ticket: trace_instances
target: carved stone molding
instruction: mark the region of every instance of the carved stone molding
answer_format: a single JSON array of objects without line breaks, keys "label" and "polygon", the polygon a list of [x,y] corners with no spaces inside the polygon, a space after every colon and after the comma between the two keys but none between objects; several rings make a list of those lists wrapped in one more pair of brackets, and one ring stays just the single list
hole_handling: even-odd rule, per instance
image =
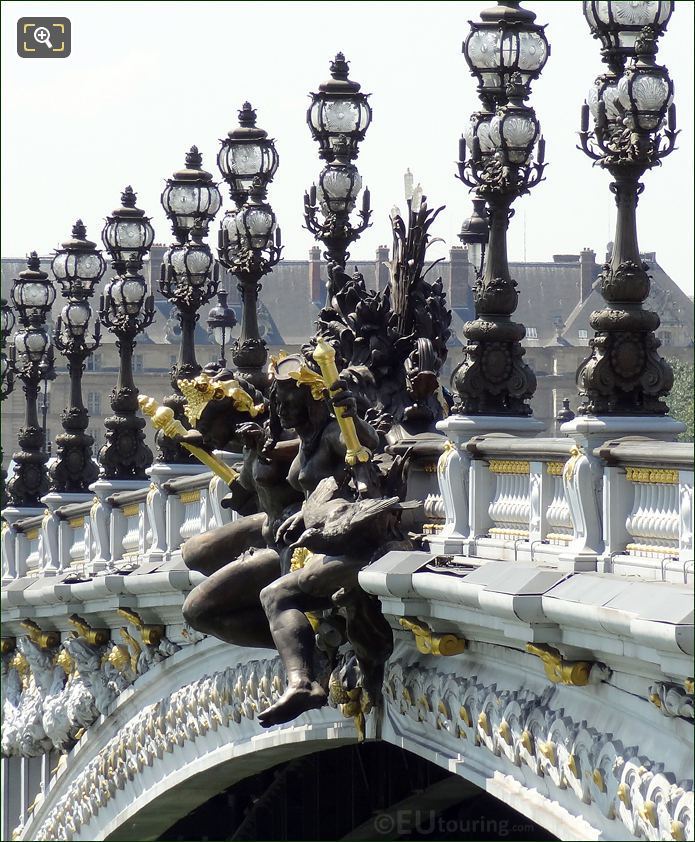
[{"label": "carved stone molding", "polygon": [[101,715],[106,713],[119,694],[154,664],[168,657],[180,648],[161,634],[156,640],[148,638],[146,626],[121,629],[122,644],[107,640],[106,630],[93,630],[82,620],[77,632],[62,642],[51,640],[48,648],[27,637],[18,638],[16,651],[2,656],[2,719],[2,755],[37,756],[55,749],[61,752],[69,751],[83,732]]},{"label": "carved stone molding", "polygon": [[147,767],[151,767],[158,759],[211,730],[230,727],[245,719],[250,720],[277,700],[284,691],[285,678],[279,658],[248,662],[202,678],[179,689],[141,711],[122,728],[81,771],[32,837],[38,840],[70,839],[84,828],[114,796]]},{"label": "carved stone molding", "polygon": [[[554,690],[539,695],[530,690],[498,690],[497,685],[481,685],[475,675],[463,679],[458,673],[445,674],[433,669],[422,669],[393,661],[387,668],[383,692],[390,709],[400,716],[408,718],[432,734],[446,732],[461,741],[461,753],[482,749],[551,782],[560,789],[572,791],[580,802],[595,805],[606,818],[621,823],[629,834],[644,839],[690,839],[693,835],[693,795],[690,782],[678,781],[660,765],[624,746],[611,733],[602,733],[582,722],[576,722],[562,710],[550,706]],[[623,830],[617,828],[615,838],[622,838]]]}]

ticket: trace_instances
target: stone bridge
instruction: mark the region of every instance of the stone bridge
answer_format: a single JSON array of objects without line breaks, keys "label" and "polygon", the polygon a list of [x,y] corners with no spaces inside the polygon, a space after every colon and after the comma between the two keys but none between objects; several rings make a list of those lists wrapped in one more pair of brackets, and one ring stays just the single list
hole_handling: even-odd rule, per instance
[{"label": "stone bridge", "polygon": [[[410,526],[426,535],[421,552],[390,552],[361,572],[361,587],[378,596],[397,642],[386,669],[383,706],[365,713],[349,698],[266,731],[258,726],[257,713],[274,702],[285,683],[276,652],[230,647],[187,628],[180,613],[184,597],[203,577],[184,568],[180,548],[188,538],[237,516],[219,505],[226,488],[218,478],[197,469],[155,464],[148,484],[98,481],[89,496],[48,495],[41,510],[6,509],[2,538],[3,839],[155,839],[184,815],[236,782],[291,759],[364,740],[390,743],[461,777],[562,839],[693,839],[693,456],[691,446],[640,436],[611,438],[611,429],[589,432],[573,421],[567,438],[526,438],[499,433],[473,436],[462,417],[440,423],[443,435],[414,440],[408,495],[424,500],[424,517]],[[217,452],[230,463],[239,456]]]}]

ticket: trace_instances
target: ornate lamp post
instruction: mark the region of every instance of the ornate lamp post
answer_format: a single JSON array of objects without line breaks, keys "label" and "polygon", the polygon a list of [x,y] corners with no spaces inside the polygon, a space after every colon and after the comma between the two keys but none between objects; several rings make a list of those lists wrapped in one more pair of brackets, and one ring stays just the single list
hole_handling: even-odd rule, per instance
[{"label": "ornate lamp post", "polygon": [[78,219],[72,230],[72,238],[64,243],[52,261],[52,270],[67,300],[57,321],[54,336],[54,345],[67,358],[71,389],[69,405],[62,415],[63,432],[56,437],[58,458],[49,471],[52,491],[83,494],[98,477],[98,468],[92,457],[93,438],[85,432],[88,425],[88,413],[82,399],[82,377],[87,359],[100,344],[100,322],[95,322],[91,341],[87,339],[92,312],[88,299],[93,295],[95,288],[105,271],[105,262],[93,243],[86,239],[86,228]]},{"label": "ornate lamp post", "polygon": [[528,402],[535,390],[535,376],[522,359],[524,352],[520,343],[525,334],[524,326],[511,320],[518,301],[516,283],[510,275],[507,257],[506,235],[513,202],[541,181],[544,168],[544,143],[534,111],[524,103],[529,96],[531,83],[540,76],[550,51],[543,27],[535,23],[535,14],[512,1],[501,0],[497,5],[482,12],[480,21],[470,22],[471,30],[463,46],[464,56],[477,83],[482,108],[471,115],[469,126],[459,142],[459,177],[475,194],[473,214],[463,225],[460,239],[470,248],[477,278],[473,293],[476,319],[463,327],[467,342],[463,361],[452,378],[460,397],[459,412],[464,415],[529,417],[532,413]]},{"label": "ornate lamp post", "polygon": [[454,374],[454,382],[460,397],[460,413],[464,415],[501,415],[524,417],[532,414],[528,402],[535,391],[535,376],[522,359],[524,352],[520,344],[525,334],[524,326],[511,320],[518,301],[517,285],[510,275],[507,257],[506,235],[513,202],[542,181],[544,167],[544,144],[534,110],[523,103],[528,95],[523,75],[514,73],[506,89],[507,102],[499,107],[487,124],[477,120],[472,137],[469,157],[465,138],[460,145],[459,178],[486,202],[490,233],[484,272],[474,286],[474,299],[477,319],[464,325],[464,334],[468,340],[462,363]]},{"label": "ornate lamp post", "polygon": [[208,313],[207,323],[208,331],[215,343],[219,346],[220,352],[219,361],[215,367],[215,371],[222,371],[227,368],[226,349],[232,341],[232,329],[236,326],[237,322],[234,312],[227,304],[228,293],[224,290],[217,292],[218,302]]},{"label": "ornate lamp post", "polygon": [[[591,355],[580,364],[576,379],[584,401],[577,412],[581,415],[646,416],[666,415],[668,408],[661,398],[669,393],[673,383],[672,370],[656,351],[660,344],[654,333],[660,322],[658,315],[642,308],[650,290],[650,278],[640,256],[636,227],[636,207],[643,188],[640,178],[673,151],[677,134],[673,87],[666,68],[656,64],[656,36],[664,30],[674,3],[627,3],[611,2],[604,4],[585,3],[585,13],[595,35],[603,41],[603,56],[611,71],[597,79],[582,109],[580,138],[582,151],[612,175],[611,187],[618,208],[614,251],[601,276],[601,291],[607,307],[591,314],[590,323],[596,332],[590,343]],[[636,29],[648,15],[650,26],[643,27],[635,40]],[[620,65],[632,55],[624,72]],[[589,129],[590,113],[595,124]]]},{"label": "ornate lamp post", "polygon": [[4,401],[13,390],[14,384],[14,378],[12,369],[5,353],[8,338],[13,330],[15,322],[14,312],[5,298],[0,298],[0,401]]},{"label": "ornate lamp post", "polygon": [[489,230],[484,199],[476,198],[473,202],[473,211],[470,217],[464,220],[459,237],[462,243],[467,247],[470,261],[474,267],[477,280],[482,277],[486,249],[489,237]]},{"label": "ornate lamp post", "polygon": [[237,207],[227,212],[220,226],[218,251],[220,263],[237,277],[242,303],[242,318],[240,335],[233,348],[232,359],[239,376],[263,391],[267,383],[267,378],[263,371],[267,358],[265,342],[260,338],[257,315],[257,301],[262,279],[279,262],[282,250],[280,230],[273,210],[266,200],[267,189],[277,169],[279,159],[272,140],[265,131],[256,127],[256,113],[247,101],[239,113],[239,127],[229,132],[218,155],[218,163],[222,173],[230,188],[230,194]]},{"label": "ornate lamp post", "polygon": [[48,278],[47,274],[40,269],[40,261],[36,252],[32,252],[27,261],[27,269],[21,272],[13,284],[11,295],[21,326],[15,336],[10,355],[12,369],[22,382],[26,398],[25,423],[18,435],[19,451],[12,455],[16,464],[14,475],[7,484],[8,498],[11,505],[25,507],[38,507],[42,496],[48,491],[48,479],[46,467],[45,436],[38,417],[38,399],[41,380],[51,378],[53,371],[53,351],[45,326],[46,319],[55,298],[55,290]]},{"label": "ornate lamp post", "polygon": [[154,240],[154,231],[143,211],[135,207],[136,195],[128,186],[121,197],[122,205],[107,218],[102,234],[102,240],[112,259],[112,265],[118,274],[110,281],[100,299],[99,316],[102,323],[116,335],[120,361],[119,375],[115,389],[111,392],[111,404],[114,414],[105,420],[106,442],[99,454],[103,478],[111,480],[146,480],[145,470],[152,462],[152,453],[145,443],[145,421],[138,413],[137,390],[133,378],[132,358],[137,335],[152,323],[154,316],[154,298],[141,274],[143,260]]},{"label": "ornate lamp post", "polygon": [[[0,402],[4,401],[11,393],[14,387],[14,374],[9,361],[6,356],[5,351],[7,340],[11,333],[15,323],[15,316],[6,299],[0,297]],[[0,446],[0,509],[5,507],[5,480],[7,475],[2,464],[4,457]]]},{"label": "ornate lamp post", "polygon": [[[162,205],[172,224],[172,229],[178,243],[170,247],[164,254],[159,285],[160,290],[164,297],[176,307],[177,316],[181,326],[181,339],[178,360],[171,372],[171,381],[174,393],[163,401],[164,405],[171,407],[180,421],[184,419],[183,409],[185,401],[176,382],[180,379],[193,379],[201,370],[195,355],[195,330],[199,317],[198,311],[216,292],[218,284],[218,267],[207,244],[203,242],[208,226],[221,206],[221,195],[210,174],[202,169],[202,156],[194,145],[186,156],[186,167],[168,180],[162,196]],[[165,437],[158,437],[159,460],[168,463],[184,463],[195,462],[190,453]]]},{"label": "ornate lamp post", "polygon": [[312,101],[307,114],[307,120],[312,136],[320,144],[319,156],[328,163],[318,180],[304,196],[304,214],[307,229],[325,245],[325,258],[344,268],[349,257],[348,248],[368,226],[371,215],[369,190],[365,188],[359,213],[361,221],[354,227],[350,220],[350,214],[355,207],[362,185],[361,176],[352,161],[358,157],[358,143],[363,140],[372,118],[372,111],[368,101],[368,94],[361,93],[359,84],[348,78],[349,64],[342,53],[338,53],[330,66],[331,79],[321,84],[317,93],[310,94]]}]

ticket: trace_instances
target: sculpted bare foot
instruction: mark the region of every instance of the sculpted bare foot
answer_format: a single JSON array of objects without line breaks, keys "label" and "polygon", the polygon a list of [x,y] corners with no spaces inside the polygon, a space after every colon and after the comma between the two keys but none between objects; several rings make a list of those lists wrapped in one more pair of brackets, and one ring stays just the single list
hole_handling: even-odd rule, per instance
[{"label": "sculpted bare foot", "polygon": [[320,708],[327,704],[327,694],[317,681],[306,681],[296,686],[290,686],[283,695],[274,705],[258,714],[258,720],[262,727],[268,727],[293,720],[302,713],[312,709]]}]

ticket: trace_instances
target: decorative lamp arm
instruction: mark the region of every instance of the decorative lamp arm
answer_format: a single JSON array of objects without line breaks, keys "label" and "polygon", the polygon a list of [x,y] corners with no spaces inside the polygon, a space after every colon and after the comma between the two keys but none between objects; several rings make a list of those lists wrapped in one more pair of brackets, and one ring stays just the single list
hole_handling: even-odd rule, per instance
[{"label": "decorative lamp arm", "polygon": [[[161,406],[152,398],[145,395],[139,395],[138,402],[142,412],[150,418],[155,429],[160,430],[168,437],[174,439],[179,436],[183,436],[188,432],[181,422],[175,419],[173,410],[169,407]],[[194,455],[198,460],[209,467],[214,473],[222,478],[229,485],[239,477],[238,473],[219,459],[202,448],[181,441],[181,445]]]}]

